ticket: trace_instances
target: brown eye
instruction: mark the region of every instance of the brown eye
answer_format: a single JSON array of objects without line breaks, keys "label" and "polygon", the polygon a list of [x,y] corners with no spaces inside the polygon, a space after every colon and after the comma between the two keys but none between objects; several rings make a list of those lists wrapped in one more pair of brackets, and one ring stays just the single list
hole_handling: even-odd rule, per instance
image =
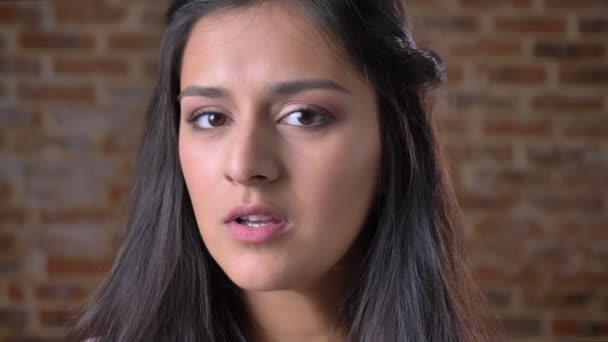
[{"label": "brown eye", "polygon": [[313,123],[314,123],[314,114],[309,111],[299,111],[296,116],[298,121],[302,124],[305,125],[309,125]]},{"label": "brown eye", "polygon": [[202,112],[193,115],[189,122],[197,128],[202,129],[209,129],[223,126],[228,120],[226,115],[220,113],[212,112]]},{"label": "brown eye", "polygon": [[288,114],[284,117],[282,121],[285,121],[287,124],[298,127],[309,127],[320,126],[329,122],[333,118],[328,114],[322,110],[310,109],[299,109]]},{"label": "brown eye", "polygon": [[215,114],[210,114],[208,117],[208,121],[210,125],[215,127],[220,126],[226,121],[224,116],[220,114],[221,115]]}]

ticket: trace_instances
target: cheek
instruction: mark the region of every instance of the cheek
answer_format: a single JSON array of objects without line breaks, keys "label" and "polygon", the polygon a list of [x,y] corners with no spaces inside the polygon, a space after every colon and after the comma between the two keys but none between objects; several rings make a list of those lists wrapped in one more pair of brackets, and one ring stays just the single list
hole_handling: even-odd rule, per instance
[{"label": "cheek", "polygon": [[300,161],[296,178],[296,192],[299,196],[302,204],[317,221],[314,225],[320,229],[329,229],[338,234],[349,234],[359,229],[367,213],[376,190],[380,151],[379,140],[376,135],[367,133],[366,135],[352,134],[344,137],[340,137],[331,143],[324,144],[312,160]]},{"label": "cheek", "polygon": [[197,143],[195,139],[186,136],[184,137],[180,136],[179,147],[179,158],[187,189],[194,208],[197,221],[201,226],[205,226],[204,218],[212,218],[218,216],[213,212],[214,206],[207,203],[214,199],[217,201],[222,194],[215,190],[218,184],[217,177],[218,173],[221,174],[217,168],[218,162],[218,154],[214,153],[214,149],[200,143]]}]

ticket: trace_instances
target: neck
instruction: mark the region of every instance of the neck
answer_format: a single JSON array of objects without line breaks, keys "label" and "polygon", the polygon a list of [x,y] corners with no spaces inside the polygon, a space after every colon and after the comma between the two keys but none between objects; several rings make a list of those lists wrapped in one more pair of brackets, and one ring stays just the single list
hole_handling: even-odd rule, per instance
[{"label": "neck", "polygon": [[336,301],[336,297],[327,296],[323,293],[303,290],[285,290],[283,291],[275,291],[259,292],[249,291],[244,296],[248,313],[250,318],[249,334],[252,341],[259,342],[291,341],[296,342],[341,342],[345,341],[345,328],[341,321],[339,313],[339,305]]},{"label": "neck", "polygon": [[245,306],[250,319],[249,334],[252,341],[257,342],[273,342],[277,341],[304,342],[343,342],[347,340],[349,329],[341,309],[346,291],[352,281],[352,276],[360,259],[361,253],[360,246],[356,243],[344,257],[335,266],[314,282],[308,286],[295,289],[268,291],[243,291],[243,297]]}]

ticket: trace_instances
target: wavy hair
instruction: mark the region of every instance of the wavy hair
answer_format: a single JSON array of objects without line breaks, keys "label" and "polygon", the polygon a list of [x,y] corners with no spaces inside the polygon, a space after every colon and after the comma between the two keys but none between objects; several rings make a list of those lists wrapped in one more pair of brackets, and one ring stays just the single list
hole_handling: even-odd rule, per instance
[{"label": "wavy hair", "polygon": [[[429,89],[444,80],[444,66],[436,54],[416,48],[407,25],[406,10],[400,0],[292,0],[283,2],[301,9],[327,38],[368,80],[377,94],[381,145],[381,175],[377,199],[362,234],[365,244],[364,257],[343,300],[342,315],[349,328],[349,342],[408,341],[477,342],[490,340],[480,292],[469,276],[464,255],[461,221],[453,190],[440,152],[433,118],[427,102]],[[213,260],[201,239],[178,158],[179,104],[177,100],[183,51],[193,25],[200,19],[210,14],[259,4],[264,0],[178,0],[171,5],[167,13],[167,27],[161,40],[159,77],[146,115],[144,135],[138,158],[125,236],[114,265],[67,339],[79,341],[95,336],[100,341],[188,341],[231,342],[247,340],[247,318],[236,287]]]}]

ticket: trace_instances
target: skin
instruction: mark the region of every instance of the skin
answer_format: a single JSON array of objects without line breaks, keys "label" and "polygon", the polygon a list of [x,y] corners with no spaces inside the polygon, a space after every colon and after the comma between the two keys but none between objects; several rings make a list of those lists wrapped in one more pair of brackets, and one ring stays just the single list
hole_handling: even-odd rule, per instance
[{"label": "skin", "polygon": [[[358,254],[354,247],[376,192],[380,158],[380,145],[376,99],[372,87],[365,79],[298,9],[268,2],[258,6],[215,13],[198,20],[185,47],[181,75],[179,157],[202,239],[212,256],[232,281],[242,289],[247,309],[252,318],[250,333],[253,341],[340,341],[344,339],[344,327],[337,319],[340,301]],[[284,213],[292,225],[282,236],[267,243],[249,244],[235,240],[227,231],[223,219],[234,206],[261,202]],[[278,84],[303,80],[322,80],[309,88],[275,93]],[[196,91],[194,87],[215,87],[223,89],[221,93]],[[321,114],[301,113],[301,109],[322,108]],[[190,123],[191,115],[211,112],[220,115],[204,115]],[[326,113],[330,116],[327,124],[314,126],[324,120]]]}]

